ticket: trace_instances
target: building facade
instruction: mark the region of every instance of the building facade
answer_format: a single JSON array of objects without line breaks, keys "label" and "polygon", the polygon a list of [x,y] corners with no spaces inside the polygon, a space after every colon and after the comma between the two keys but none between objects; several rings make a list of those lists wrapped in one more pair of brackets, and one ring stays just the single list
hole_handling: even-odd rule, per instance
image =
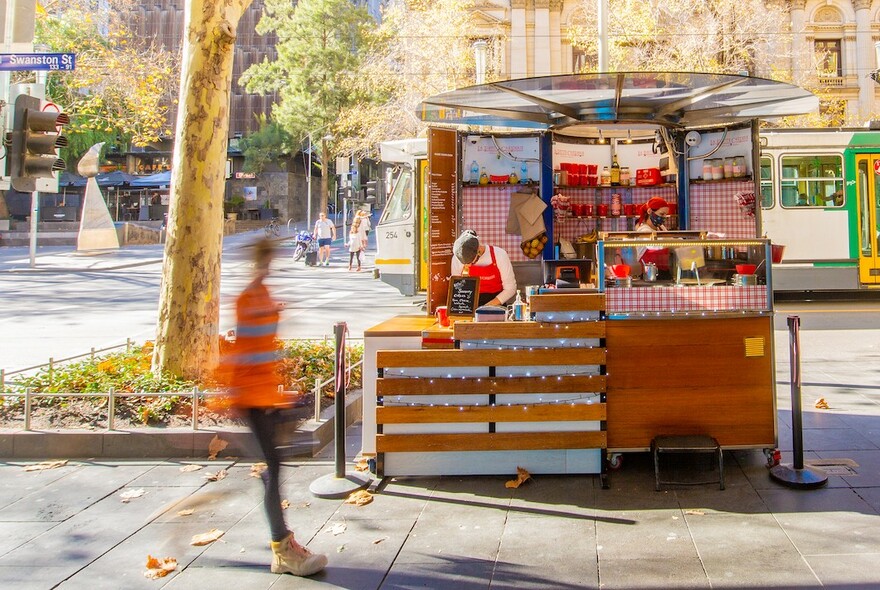
[{"label": "building facade", "polygon": [[[860,124],[880,116],[880,87],[870,75],[878,70],[876,44],[880,42],[880,0],[764,0],[775,3],[788,13],[791,29],[790,47],[783,62],[775,64],[777,68],[790,72],[793,81],[817,91],[826,104],[839,101],[845,106],[845,120],[840,124]],[[599,0],[478,0],[474,9],[475,39],[501,32],[504,39],[502,61],[502,79],[573,73],[581,70],[584,54],[569,42],[569,31],[578,9],[585,3]],[[771,71],[757,71],[757,75],[775,77]]]}]

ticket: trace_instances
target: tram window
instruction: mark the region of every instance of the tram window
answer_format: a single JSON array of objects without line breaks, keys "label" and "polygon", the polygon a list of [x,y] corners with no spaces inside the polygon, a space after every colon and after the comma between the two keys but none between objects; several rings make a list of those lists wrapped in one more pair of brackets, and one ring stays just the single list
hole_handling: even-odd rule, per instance
[{"label": "tram window", "polygon": [[844,203],[842,161],[841,156],[836,154],[782,156],[781,163],[780,199],[783,207],[842,207]]},{"label": "tram window", "polygon": [[386,205],[384,213],[380,222],[385,222],[401,220],[408,218],[410,214],[411,207],[412,191],[411,187],[412,181],[412,171],[408,169],[402,169],[400,174],[393,188],[392,193]]},{"label": "tram window", "polygon": [[762,156],[760,160],[760,180],[761,202],[761,208],[768,209],[774,206],[775,202],[773,191],[773,178],[772,159],[768,156]]}]

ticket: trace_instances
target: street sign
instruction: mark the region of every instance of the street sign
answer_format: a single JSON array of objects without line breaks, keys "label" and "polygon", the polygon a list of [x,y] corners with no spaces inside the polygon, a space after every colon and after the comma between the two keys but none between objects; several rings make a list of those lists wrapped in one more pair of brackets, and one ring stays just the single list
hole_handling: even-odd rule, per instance
[{"label": "street sign", "polygon": [[76,55],[72,53],[4,53],[0,55],[0,71],[32,71],[36,70],[57,71],[71,71],[75,70],[75,61]]}]

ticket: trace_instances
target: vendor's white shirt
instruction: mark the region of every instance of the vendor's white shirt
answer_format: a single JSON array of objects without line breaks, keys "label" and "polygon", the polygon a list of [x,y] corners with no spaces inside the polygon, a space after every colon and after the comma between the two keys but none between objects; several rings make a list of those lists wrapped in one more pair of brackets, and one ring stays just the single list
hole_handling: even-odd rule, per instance
[{"label": "vendor's white shirt", "polygon": [[335,229],[333,223],[329,220],[324,220],[318,219],[315,224],[315,226],[313,234],[319,239],[325,239],[333,237],[334,231]]},{"label": "vendor's white shirt", "polygon": [[[494,246],[495,260],[501,276],[503,288],[501,292],[497,295],[498,300],[503,304],[513,297],[516,291],[516,280],[512,265],[508,255],[505,250]],[[451,274],[454,276],[460,276],[464,266],[457,257],[453,256],[451,263]],[[492,261],[488,246],[486,246],[483,254],[474,265],[479,266],[486,266],[490,265]]]}]

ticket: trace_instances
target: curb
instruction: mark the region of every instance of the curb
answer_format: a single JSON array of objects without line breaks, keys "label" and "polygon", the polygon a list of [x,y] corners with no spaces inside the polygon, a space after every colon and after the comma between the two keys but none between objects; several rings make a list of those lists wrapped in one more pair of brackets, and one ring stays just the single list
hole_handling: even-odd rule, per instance
[{"label": "curb", "polygon": [[1,272],[13,274],[35,274],[51,272],[54,273],[89,273],[111,271],[141,266],[158,263],[162,263],[163,258],[158,259],[122,264],[114,266],[90,268],[72,268],[55,266],[35,268],[19,268],[7,269]]},{"label": "curb", "polygon": [[[215,435],[229,443],[220,455],[252,458],[260,455],[248,429],[240,427],[191,430],[186,428],[100,431],[69,430],[47,431],[0,431],[0,459],[93,458],[118,458],[137,459],[174,457],[189,458],[205,458],[208,454],[208,446]],[[282,429],[278,431],[282,439],[291,443],[281,448],[285,456],[298,455],[313,456],[334,439],[335,405],[322,410],[320,421],[309,420],[294,431]],[[362,394],[358,392],[347,396],[345,412],[346,428],[362,417]]]}]

